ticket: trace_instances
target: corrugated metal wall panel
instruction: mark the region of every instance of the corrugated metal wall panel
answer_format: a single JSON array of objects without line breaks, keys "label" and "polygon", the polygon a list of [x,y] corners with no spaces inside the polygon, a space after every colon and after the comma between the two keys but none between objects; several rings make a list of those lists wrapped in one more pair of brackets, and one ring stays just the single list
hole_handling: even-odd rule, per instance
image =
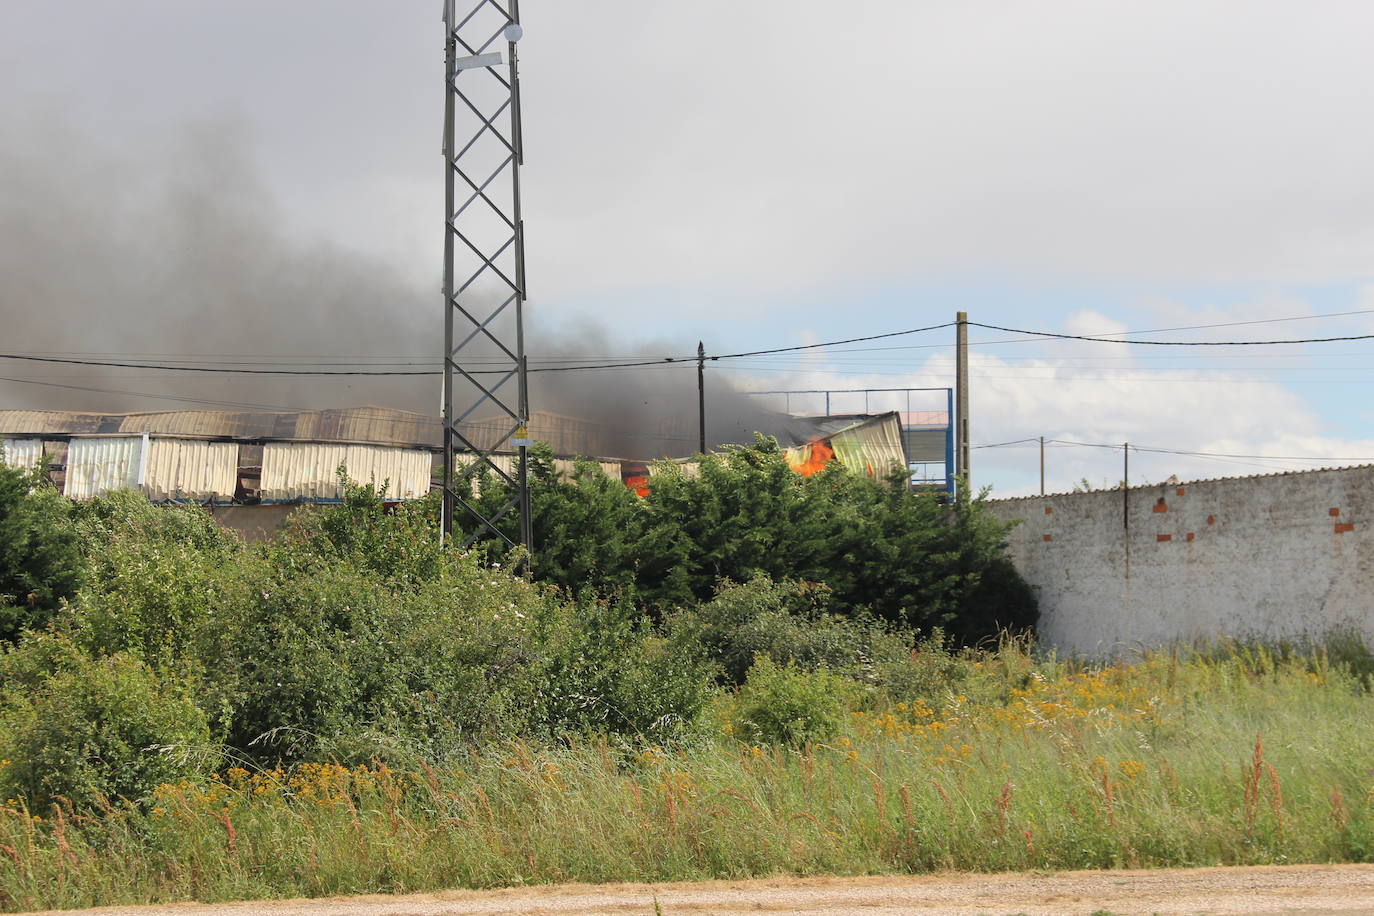
[{"label": "corrugated metal wall panel", "polygon": [[[651,478],[662,473],[679,473],[687,479],[695,479],[699,477],[701,468],[699,461],[694,459],[676,461],[672,460],[665,460],[648,463],[648,472]],[[615,464],[616,474],[618,477],[620,464]]]},{"label": "corrugated metal wall panel", "polygon": [[156,439],[151,441],[143,491],[154,501],[232,502],[237,480],[238,444],[176,439]]},{"label": "corrugated metal wall panel", "polygon": [[371,446],[350,446],[316,443],[266,443],[263,448],[261,490],[263,499],[269,501],[287,501],[299,499],[338,499],[343,496],[335,470],[341,465],[345,467],[349,478],[360,483],[387,484],[387,497],[394,499],[415,499],[429,493],[431,458],[429,451]]},{"label": "corrugated metal wall panel", "polygon": [[76,499],[87,499],[111,490],[137,488],[143,444],[143,438],[73,438],[69,444],[64,492],[67,496]]},{"label": "corrugated metal wall panel", "polygon": [[882,477],[891,471],[893,467],[905,468],[906,460],[902,445],[901,430],[896,413],[889,413],[837,433],[830,437],[830,442],[837,458],[852,471],[871,476]]},{"label": "corrugated metal wall panel", "polygon": [[[612,479],[621,480],[621,466],[619,462],[601,460],[594,462],[599,468],[603,474]],[[556,458],[555,467],[559,476],[564,479],[572,479],[575,467],[576,459]]]},{"label": "corrugated metal wall panel", "polygon": [[15,439],[7,438],[0,441],[0,460],[12,467],[32,468],[42,459],[42,439]]}]

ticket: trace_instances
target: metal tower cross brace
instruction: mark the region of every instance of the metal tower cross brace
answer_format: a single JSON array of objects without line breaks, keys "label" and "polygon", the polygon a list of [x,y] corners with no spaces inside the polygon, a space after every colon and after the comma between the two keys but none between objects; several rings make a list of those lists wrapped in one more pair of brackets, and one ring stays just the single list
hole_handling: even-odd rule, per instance
[{"label": "metal tower cross brace", "polygon": [[[446,80],[443,155],[445,160],[444,319],[445,350],[443,396],[444,458],[442,537],[451,536],[456,511],[461,508],[479,523],[470,542],[492,535],[513,546],[517,544],[498,525],[514,509],[520,517],[520,545],[531,544],[526,445],[529,414],[523,327],[525,293],[524,246],[519,170],[523,158],[516,44],[521,36],[517,0],[445,0]],[[472,476],[485,467],[512,486],[513,497],[488,517],[472,501]],[[497,465],[492,454],[511,445],[518,447],[518,460],[514,476]],[[471,423],[482,409],[500,417],[495,423]],[[472,457],[459,469],[460,450]]]}]

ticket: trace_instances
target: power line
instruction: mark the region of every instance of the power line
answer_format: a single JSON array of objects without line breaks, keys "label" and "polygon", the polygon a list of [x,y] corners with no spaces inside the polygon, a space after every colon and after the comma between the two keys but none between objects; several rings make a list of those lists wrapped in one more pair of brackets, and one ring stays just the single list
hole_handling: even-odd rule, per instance
[{"label": "power line", "polygon": [[[207,373],[301,376],[426,376],[435,374],[436,370],[317,370],[169,365],[28,355],[19,353],[0,353],[0,358],[62,364]],[[823,347],[920,333],[951,326],[948,322],[944,324],[833,341],[709,356],[711,360],[732,359],[813,349]],[[696,362],[697,356],[668,357],[627,362],[535,367],[527,372],[560,372],[599,369],[619,369]],[[509,370],[471,370],[468,375],[503,375]]]},{"label": "power line", "polygon": [[[1068,446],[1106,449],[1118,451],[1128,447],[1133,451],[1199,457],[1285,461],[1374,463],[1374,458],[1353,458],[1306,456],[1290,456],[1204,452],[1125,443],[1097,443],[1053,438],[1046,438],[1044,443]],[[1039,442],[1038,436],[1006,442],[980,445],[974,448],[993,448],[1010,446],[1028,442]]]},{"label": "power line", "polygon": [[[1352,335],[1319,338],[1249,341],[1178,341],[1132,340],[1011,328],[969,321],[970,325],[1004,332],[1058,339],[1160,346],[1241,346],[1305,344],[1374,339],[1374,334]],[[1120,332],[1124,333],[1151,333],[1149,332]]]},{"label": "power line", "polygon": [[[167,358],[175,362],[214,362],[220,358],[237,365],[258,365],[244,360],[281,360],[308,361],[312,364],[327,364],[323,360],[338,360],[344,365],[366,360],[394,362],[401,365],[437,365],[434,361],[421,354],[382,355],[372,354],[338,354],[302,353],[298,354],[220,353],[181,354],[157,351],[17,351],[23,355],[42,356],[85,357]],[[1123,335],[1153,333],[1289,322],[1374,314],[1374,308],[1339,312],[1226,322],[1119,332]],[[836,341],[724,355],[717,358],[725,358],[818,348],[904,335],[952,326],[953,322],[940,325]],[[547,362],[602,362],[612,360],[634,360],[636,356],[591,355],[544,360]],[[871,352],[890,349],[921,349],[929,348],[923,345],[916,347],[893,347],[859,348],[843,352]],[[1016,340],[970,342],[986,344],[1023,342]],[[949,344],[939,344],[932,347],[953,346]],[[243,360],[232,360],[235,356]]]},{"label": "power line", "polygon": [[1038,437],[1027,438],[998,443],[985,444],[970,446],[975,449],[996,448],[1014,446],[1026,443],[1035,443],[1039,442]]},{"label": "power line", "polygon": [[708,360],[736,358],[813,349],[894,337],[926,332],[954,326],[955,322],[946,322],[941,324],[918,328],[884,333],[828,342],[758,350],[717,356],[708,356]]},{"label": "power line", "polygon": [[[101,367],[222,374],[333,377],[420,377],[435,375],[439,367],[431,364],[422,369],[343,369],[249,368],[242,365],[178,365],[91,359],[24,353],[0,353],[0,359]],[[1032,337],[1159,346],[1272,346],[1374,339],[1374,334],[1281,340],[1247,341],[1180,341],[1134,340],[1012,328],[970,321],[973,326]],[[709,356],[712,361],[741,359],[826,348],[933,331],[953,326],[953,321],[935,325],[817,343],[770,348]],[[666,356],[652,359],[610,362],[587,362],[594,357],[566,357],[556,361],[575,364],[535,366],[527,372],[558,372],[638,368],[656,366],[695,364],[696,356]],[[1293,321],[1371,313],[1373,309],[1319,315],[1255,320],[1137,331],[1124,331],[1121,335]],[[510,371],[497,369],[472,369],[468,375],[501,375]],[[836,353],[870,352],[884,348],[854,348]],[[1022,341],[979,341],[981,345]],[[949,345],[940,344],[929,348],[942,348]],[[274,363],[257,363],[270,367]]]},{"label": "power line", "polygon": [[269,405],[203,399],[180,396],[113,389],[102,387],[83,386],[5,377],[0,377],[0,381],[18,383],[112,395],[176,401],[180,402],[246,409],[275,411],[282,409]]},{"label": "power line", "polygon": [[1368,314],[1374,314],[1374,309],[1360,309],[1341,312],[1262,319],[1255,319],[1188,326],[1183,326],[1119,332],[1123,334],[1161,333],[1185,330],[1210,329],[1214,328],[1289,322]]}]

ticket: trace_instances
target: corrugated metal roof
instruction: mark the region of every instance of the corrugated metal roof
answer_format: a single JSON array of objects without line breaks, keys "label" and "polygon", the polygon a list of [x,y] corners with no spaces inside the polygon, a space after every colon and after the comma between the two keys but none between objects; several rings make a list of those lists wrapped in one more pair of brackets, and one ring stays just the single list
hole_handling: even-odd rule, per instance
[{"label": "corrugated metal roof", "polygon": [[902,432],[896,413],[887,413],[848,427],[832,435],[829,440],[837,458],[853,471],[871,476],[884,476],[895,467],[906,467],[906,459],[902,441]]},{"label": "corrugated metal roof", "polygon": [[817,465],[811,471],[801,466],[812,465],[814,449],[821,440],[828,442],[828,447],[822,454],[822,462],[832,456],[852,471],[869,476],[884,476],[894,467],[903,467],[907,464],[902,442],[902,431],[896,411],[877,415],[856,415],[840,417],[811,418],[822,422],[817,425],[828,430],[822,435],[814,436],[808,443],[784,449],[789,464],[793,469],[809,476]]},{"label": "corrugated metal roof", "polygon": [[[152,435],[246,440],[351,443],[442,449],[442,427],[439,418],[377,406],[292,412],[174,411],[123,414],[103,414],[68,411],[0,410],[0,436],[29,437],[37,436]],[[605,423],[536,410],[530,417],[529,430],[534,439],[547,442],[558,455],[601,456],[615,454],[608,446],[618,431]],[[459,431],[481,449],[503,445],[516,424],[507,417],[489,417],[460,424]]]},{"label": "corrugated metal roof", "polygon": [[70,411],[0,410],[0,435],[18,436],[123,435],[148,433],[157,435],[210,438],[347,442],[439,448],[442,444],[439,418],[377,406],[290,412],[212,411],[175,411],[120,414],[101,414]]}]

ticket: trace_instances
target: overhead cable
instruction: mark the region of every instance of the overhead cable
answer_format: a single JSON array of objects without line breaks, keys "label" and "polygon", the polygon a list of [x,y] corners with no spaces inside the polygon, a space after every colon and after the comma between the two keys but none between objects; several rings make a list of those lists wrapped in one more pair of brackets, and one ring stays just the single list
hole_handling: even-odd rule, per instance
[{"label": "overhead cable", "polygon": [[[0,358],[29,361],[117,368],[132,368],[205,373],[301,376],[432,376],[437,370],[322,370],[244,368],[164,365],[6,353],[0,353]],[[938,325],[826,342],[710,356],[705,358],[712,360],[730,359],[810,349],[925,332],[952,326],[952,321]],[[587,365],[529,367],[528,372],[558,372],[639,367],[674,364],[695,364],[698,356],[691,355],[678,357],[671,356],[645,360]],[[466,375],[503,375],[511,370],[467,370]]]},{"label": "overhead cable", "polygon": [[1168,341],[1113,338],[1011,328],[976,322],[968,322],[969,325],[991,330],[1057,339],[1158,346],[1237,346],[1282,345],[1320,343],[1374,339],[1374,334],[1352,335],[1318,338],[1250,341]]}]

